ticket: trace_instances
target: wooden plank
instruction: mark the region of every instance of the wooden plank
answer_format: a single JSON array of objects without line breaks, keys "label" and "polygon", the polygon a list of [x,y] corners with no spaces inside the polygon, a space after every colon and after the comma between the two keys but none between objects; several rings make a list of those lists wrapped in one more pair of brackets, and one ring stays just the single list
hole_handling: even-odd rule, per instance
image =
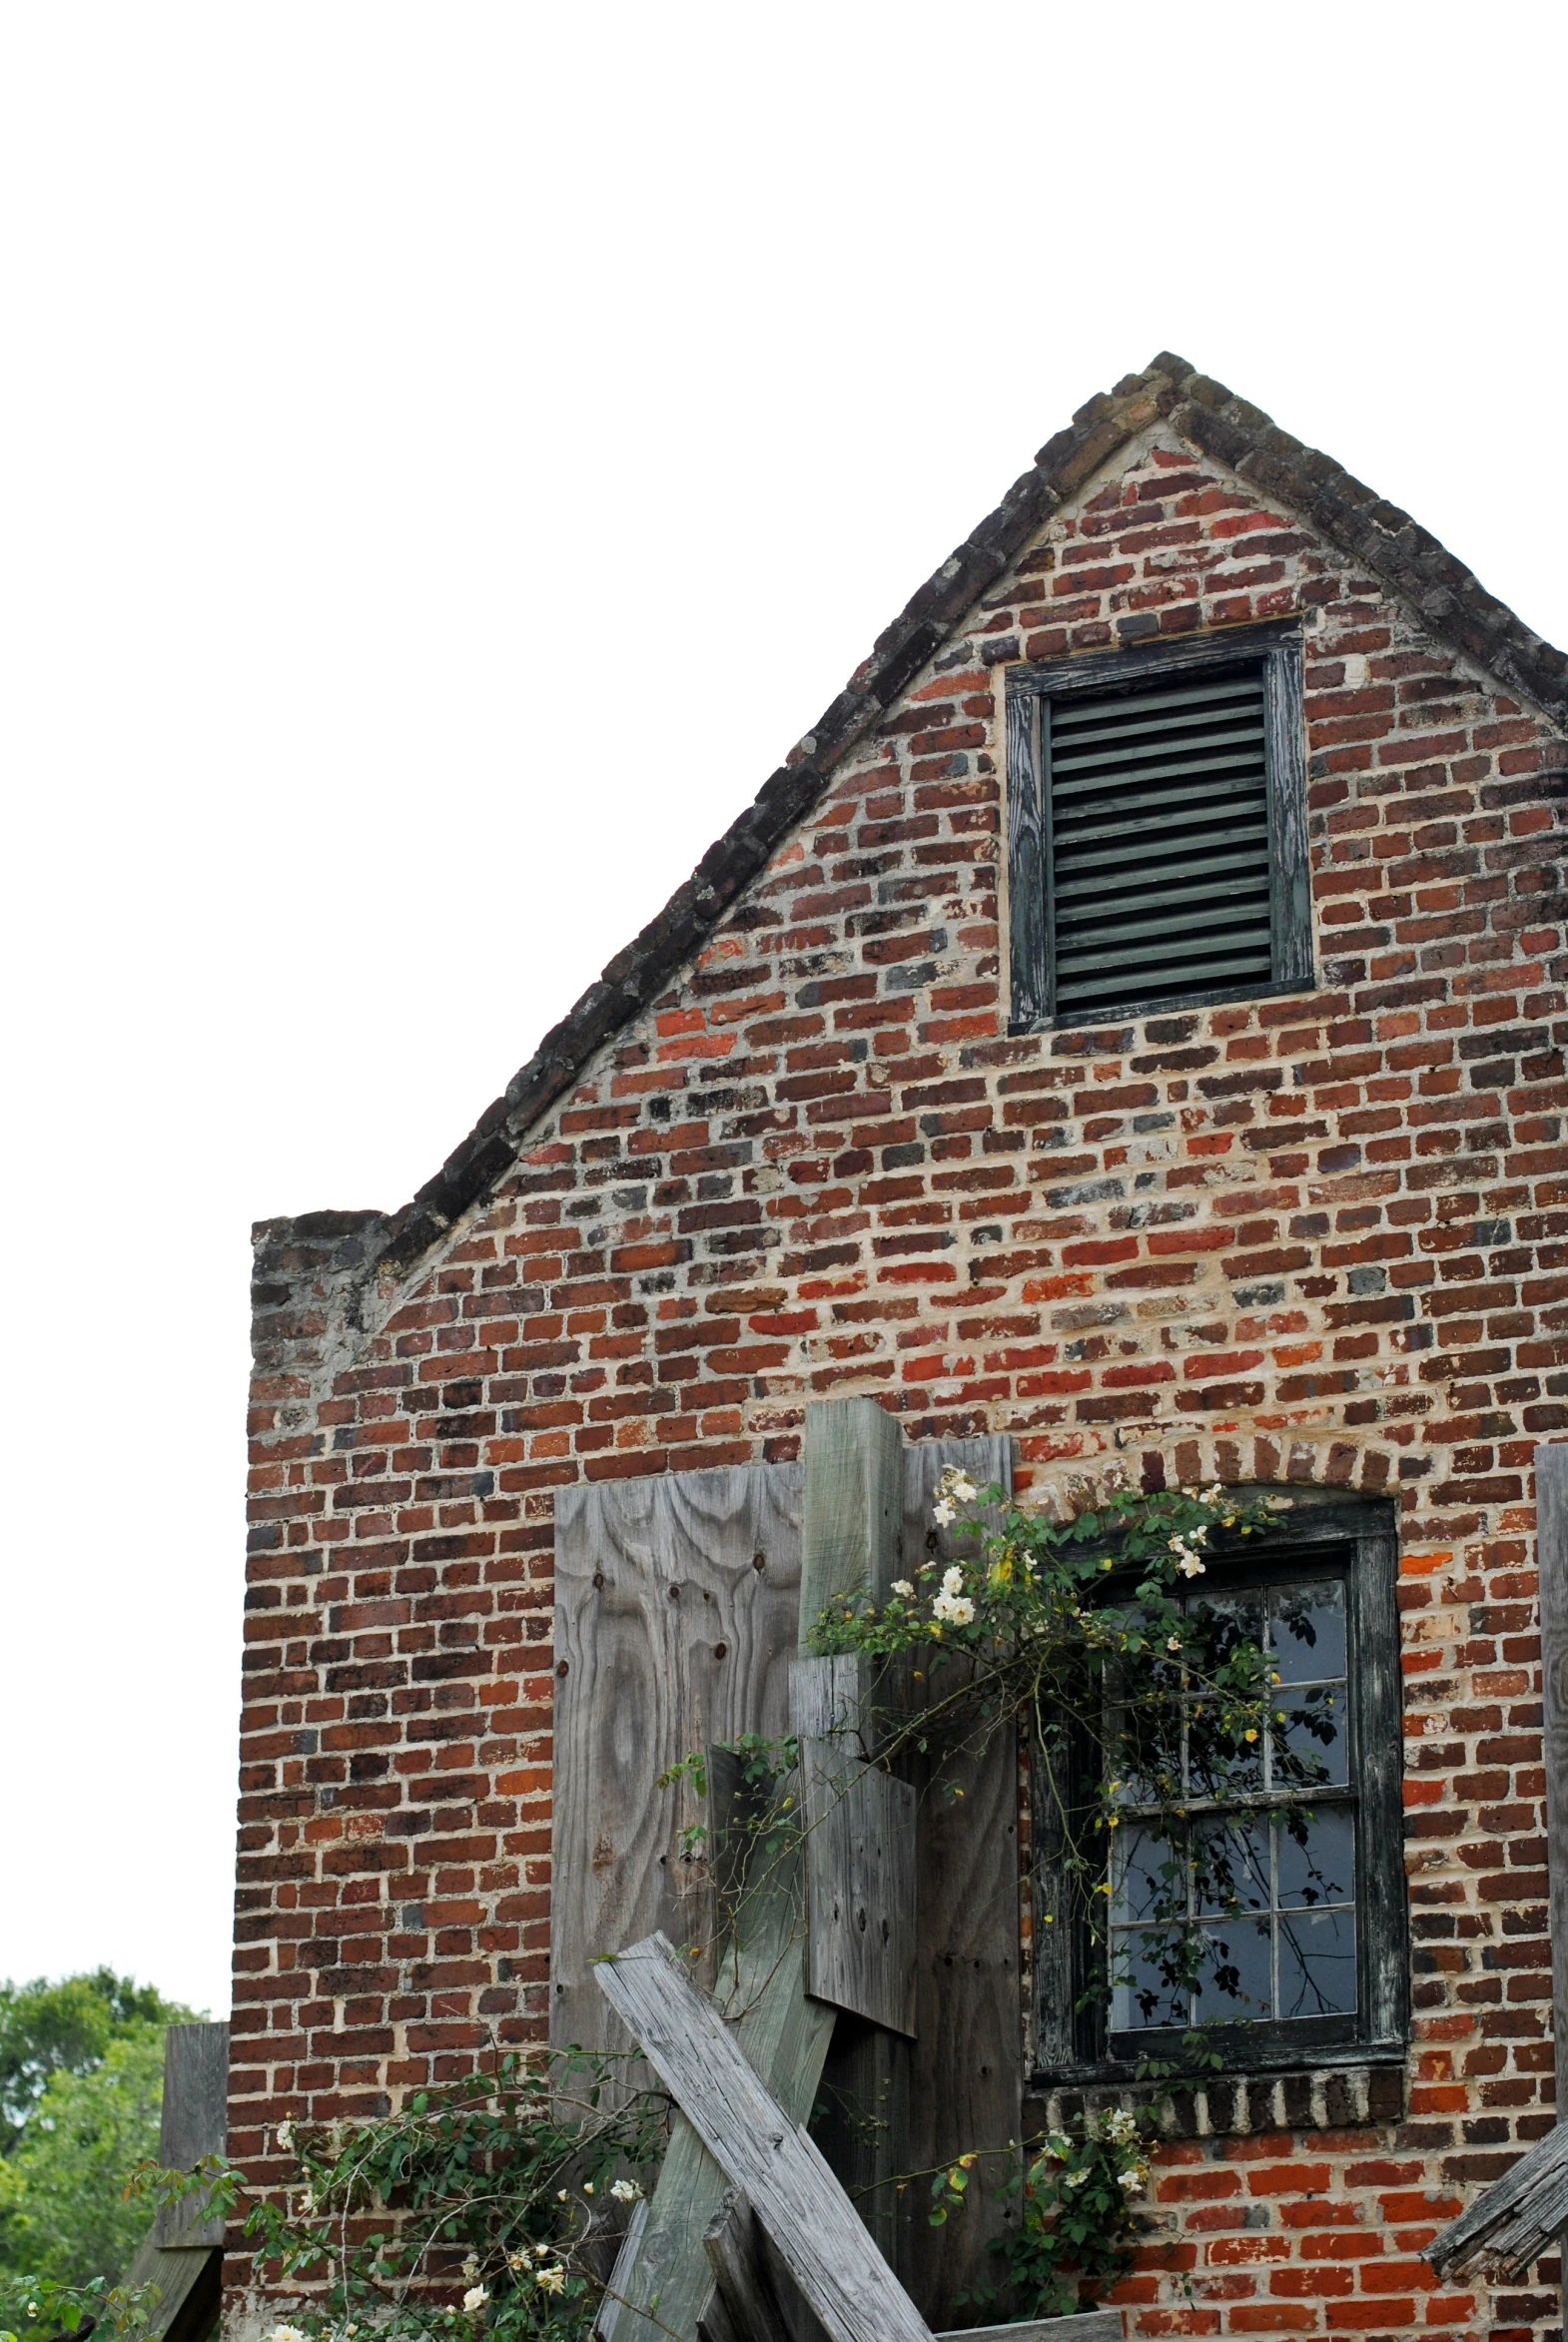
[{"label": "wooden plank", "polygon": [[947,2332],[936,2337],[936,2342],[1123,2342],[1126,2329],[1121,2310],[1102,2308],[1058,2318]]},{"label": "wooden plank", "polygon": [[869,1706],[868,1671],[853,1657],[797,1660],[791,1675],[791,1722],[800,1739],[806,1897],[806,1989],[814,1996],[903,2035],[915,2031],[915,1792],[912,1786],[861,1760],[860,1715]]},{"label": "wooden plank", "polygon": [[715,2008],[696,1991],[667,1940],[657,1935],[597,1966],[594,1975],[714,2158],[747,2197],[829,2337],[829,2342],[931,2342],[930,2330],[888,2267],[820,2152],[765,2086]]},{"label": "wooden plank", "polygon": [[1543,1723],[1557,2106],[1560,2118],[1568,2115],[1568,1443],[1556,1443],[1535,1448],[1538,1577],[1542,1658]]},{"label": "wooden plank", "polygon": [[[937,1781],[928,1763],[919,1774],[918,1788],[916,2044],[911,2052],[909,2127],[897,2169],[926,2171],[971,2149],[999,2149],[1022,2136],[1023,2028],[1020,1969],[1019,1790],[1016,1733],[1008,1727],[980,1753],[952,1758]],[[941,2319],[956,2296],[995,2271],[989,2246],[1010,2216],[995,2198],[1008,2166],[990,2158],[976,2167],[964,2216],[934,2229],[927,2219],[924,2189],[912,2186],[897,2198],[900,2226],[897,2268],[927,2316]],[[937,1480],[949,1465],[961,1465],[978,1485],[1013,1485],[1012,1444],[1005,1436],[910,1444],[905,1450],[904,1573],[911,1577],[926,1558],[950,1559],[975,1546],[936,1529],[930,1516]]]},{"label": "wooden plank", "polygon": [[617,2252],[593,2328],[593,2342],[615,2342],[618,2336],[629,2335],[634,2324],[638,2323],[627,2309],[626,2296],[637,2261],[641,2241],[649,2216],[649,2200],[645,2196],[635,2203],[628,2225]]},{"label": "wooden plank", "polygon": [[1421,2250],[1441,2279],[1462,2277],[1478,2264],[1506,2283],[1520,2280],[1543,2253],[1554,2250],[1568,2218],[1568,2123],[1559,2123]]},{"label": "wooden plank", "polygon": [[1008,884],[1011,949],[1010,1031],[1028,1031],[1051,1016],[1050,971],[1047,948],[1046,824],[1040,755],[1041,701],[1039,693],[1014,689],[1010,678],[1006,704],[1007,772],[1009,828]]},{"label": "wooden plank", "polygon": [[764,2266],[756,2219],[749,2202],[739,2190],[730,2188],[704,2234],[704,2244],[717,2292],[737,2342],[795,2342],[785,2323]]},{"label": "wooden plank", "polygon": [[[230,2028],[225,2021],[170,2025],[166,2033],[163,2095],[160,2120],[159,2160],[163,2168],[189,2171],[207,2155],[222,2155],[226,2147]],[[223,2246],[226,2230],[224,2219],[202,2219],[202,2198],[160,2207],[154,2221],[153,2242],[161,2248]]]},{"label": "wooden plank", "polygon": [[205,2342],[217,2326],[221,2307],[223,2254],[219,2247],[159,2247],[150,2231],[118,2283],[128,2288],[150,2283],[158,2288],[158,2300],[148,2319],[147,2342]]},{"label": "wooden plank", "polygon": [[1265,660],[1265,710],[1272,880],[1271,889],[1272,973],[1274,980],[1310,986],[1314,972],[1309,853],[1306,824],[1305,730],[1303,716],[1303,652],[1300,636],[1292,633],[1271,648]]},{"label": "wooden plank", "polygon": [[808,1404],[805,1416],[801,1586],[799,1608],[800,1655],[809,1657],[809,1640],[818,1616],[835,1595],[869,1593],[880,1604],[898,1575],[903,1498],[902,1435],[897,1421],[872,1398],[859,1397]]},{"label": "wooden plank", "polygon": [[[786,1732],[789,1662],[796,1645],[799,1596],[801,1472],[797,1466],[736,1468],[564,1489],[556,1499],[555,1746],[551,1943],[551,2043],[610,2051],[627,2045],[590,1976],[593,1957],[658,1928],[678,1944],[708,1946],[714,1933],[710,1865],[682,1851],[681,1832],[704,1818],[693,1785],[659,1793],[657,1776],[707,1744]],[[696,1964],[699,1981],[712,1981],[707,1952]]]},{"label": "wooden plank", "polygon": [[[834,2026],[834,2010],[806,1996],[803,1984],[803,1909],[798,1836],[789,1834],[777,1855],[767,1855],[768,1840],[748,1834],[753,1856],[731,1927],[720,1950],[715,1980],[718,2010],[729,2019],[738,2048],[796,2122],[811,2114]],[[691,2342],[708,2313],[714,2286],[702,2239],[723,2198],[728,2178],[684,2115],[676,2115],[635,2266],[620,2287],[636,2316],[628,2316],[618,2342],[648,2342],[659,2331]],[[712,1758],[715,1816],[745,1810],[736,1764]],[[731,1850],[720,1843],[714,1850],[715,1869],[729,1879],[735,1867]]]}]

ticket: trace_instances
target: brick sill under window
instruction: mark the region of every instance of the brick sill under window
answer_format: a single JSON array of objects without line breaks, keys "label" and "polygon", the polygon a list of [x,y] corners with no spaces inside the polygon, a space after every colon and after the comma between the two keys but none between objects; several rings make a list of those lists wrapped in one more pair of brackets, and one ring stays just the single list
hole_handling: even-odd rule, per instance
[{"label": "brick sill under window", "polygon": [[[1213,2137],[1281,2130],[1344,2129],[1401,2121],[1405,2116],[1408,2051],[1398,2046],[1326,2054],[1287,2069],[1221,2076],[1194,2084],[1173,2085],[1099,2077],[1056,2080],[1041,2078],[1025,2086],[1025,2137],[1059,2126],[1084,2111],[1096,2112],[1131,2103],[1156,2110],[1162,2134],[1170,2138]],[[1172,2095],[1162,2110],[1159,2103],[1169,2086]]]}]

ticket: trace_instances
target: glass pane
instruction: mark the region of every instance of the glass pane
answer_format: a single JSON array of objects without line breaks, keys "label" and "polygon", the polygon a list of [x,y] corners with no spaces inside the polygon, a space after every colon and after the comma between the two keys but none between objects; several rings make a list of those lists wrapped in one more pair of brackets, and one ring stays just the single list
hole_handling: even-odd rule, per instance
[{"label": "glass pane", "polygon": [[1303,1789],[1345,1785],[1348,1779],[1348,1716],[1346,1686],[1330,1683],[1281,1693],[1271,1711],[1275,1718],[1270,1735],[1272,1785],[1277,1788]]},{"label": "glass pane", "polygon": [[1272,1589],[1269,1599],[1269,1631],[1273,1665],[1285,1686],[1345,1677],[1346,1645],[1343,1583],[1336,1581],[1321,1581]]},{"label": "glass pane", "polygon": [[1182,1852],[1152,1830],[1127,1827],[1114,1842],[1113,1879],[1113,1917],[1116,1922],[1141,1921],[1165,1922],[1185,1917],[1187,1913],[1186,1863]]},{"label": "glass pane", "polygon": [[1219,1700],[1197,1699],[1189,1703],[1187,1719],[1187,1762],[1188,1794],[1197,1797],[1222,1798],[1247,1796],[1263,1790],[1265,1741],[1260,1738],[1250,1743],[1234,1737],[1225,1722],[1223,1705]]},{"label": "glass pane", "polygon": [[1304,1809],[1291,1813],[1275,1833],[1279,1906],[1305,1908],[1351,1902],[1355,1893],[1354,1824],[1349,1812],[1332,1808],[1315,1812]]},{"label": "glass pane", "polygon": [[1186,1603],[1183,1632],[1189,1664],[1200,1677],[1230,1657],[1239,1645],[1247,1642],[1263,1644],[1263,1602],[1261,1589],[1252,1588],[1232,1593],[1189,1595]]},{"label": "glass pane", "polygon": [[1269,1906],[1269,1826],[1264,1817],[1240,1815],[1195,1826],[1193,1838],[1194,1910],[1201,1916],[1229,1917],[1249,1912],[1266,1912]]},{"label": "glass pane", "polygon": [[1353,2011],[1357,2004],[1354,1910],[1342,1909],[1335,1911],[1298,1911],[1282,1914],[1279,1923],[1279,1970],[1280,2014],[1287,2018]]},{"label": "glass pane", "polygon": [[1267,1920],[1210,1926],[1207,1932],[1196,2009],[1198,2020],[1234,2022],[1270,2017],[1272,2008],[1270,1929]]},{"label": "glass pane", "polygon": [[1112,1947],[1114,1992],[1112,2022],[1118,2029],[1142,2029],[1187,2025],[1191,2001],[1191,1973],[1197,1947],[1190,1929],[1115,1930]]},{"label": "glass pane", "polygon": [[1264,1630],[1263,1592],[1256,1588],[1221,1594],[1197,1594],[1188,1597],[1183,1630],[1186,1640],[1187,1676],[1187,1784],[1189,1795],[1214,1798],[1253,1794],[1263,1788],[1264,1743],[1233,1740],[1223,1721],[1225,1700],[1208,1689],[1216,1672],[1228,1663],[1242,1644],[1262,1645]]}]

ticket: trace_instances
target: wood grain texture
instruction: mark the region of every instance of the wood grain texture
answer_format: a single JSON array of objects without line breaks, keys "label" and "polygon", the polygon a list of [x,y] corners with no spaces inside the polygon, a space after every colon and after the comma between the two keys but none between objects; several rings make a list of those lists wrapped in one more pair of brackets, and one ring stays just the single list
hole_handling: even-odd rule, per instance
[{"label": "wood grain texture", "polygon": [[915,2031],[915,1855],[916,1793],[911,1785],[862,1760],[859,1724],[867,1672],[853,1660],[819,1658],[797,1661],[791,1675],[791,1725],[800,1738],[806,1904],[806,1989],[816,1997],[898,2033]]},{"label": "wood grain texture", "polygon": [[617,2337],[630,2334],[633,2325],[644,2322],[634,2318],[626,2304],[627,2289],[631,2281],[650,2210],[648,2199],[644,2197],[636,2203],[615,2259],[593,2329],[594,2342],[617,2342]]},{"label": "wood grain texture", "polygon": [[1568,1442],[1535,1448],[1538,1571],[1542,1661],[1544,1749],[1557,2102],[1559,2117],[1568,2112]]},{"label": "wood grain texture", "polygon": [[[679,1944],[709,1946],[713,1933],[713,1882],[706,1861],[682,1855],[681,1831],[705,1818],[691,1784],[660,1792],[657,1776],[706,1744],[786,1731],[789,1665],[798,1637],[801,1472],[794,1466],[759,1466],[605,1483],[560,1492],[556,1520],[556,1666],[551,1952],[551,2042],[608,2051],[627,2047],[589,1973],[592,1958],[658,1928]],[[707,1953],[696,1965],[699,1980],[712,1980]]]},{"label": "wood grain texture", "polygon": [[1265,711],[1265,756],[1268,784],[1271,884],[1272,975],[1276,982],[1309,985],[1313,975],[1313,945],[1306,810],[1305,732],[1302,698],[1303,654],[1300,636],[1291,633],[1271,648],[1264,661]]},{"label": "wood grain texture", "polygon": [[1042,768],[1040,694],[1012,689],[1010,682],[1006,703],[1009,913],[1011,949],[1010,1030],[1028,1031],[1049,1020],[1052,1012],[1046,912],[1047,861],[1046,804],[1047,776]]},{"label": "wood grain texture", "polygon": [[726,2191],[719,2210],[705,2232],[703,2241],[717,2292],[737,2342],[795,2342],[784,2321],[765,2270],[755,2214],[743,2194],[732,2187]]},{"label": "wood grain texture", "polygon": [[[911,2055],[909,2126],[901,2167],[925,2170],[972,2148],[1000,2148],[1020,2136],[1024,2055],[1020,1965],[1019,1788],[1016,1733],[1009,1727],[977,1753],[948,1760],[938,1780],[927,1766],[918,1782],[916,2042]],[[933,2229],[919,2188],[902,2195],[898,2270],[918,2303],[933,2319],[946,2317],[955,2296],[996,2271],[990,2241],[1006,2224],[993,2192],[1007,2171],[1000,2159],[979,2167],[964,2216]],[[977,1484],[1013,1485],[1012,1445],[1006,1436],[912,1444],[905,1451],[904,1572],[912,1576],[922,1561],[975,1549],[932,1526],[935,1485],[947,1465],[960,1464]]]},{"label": "wood grain texture", "polygon": [[1124,2342],[1126,2328],[1121,2310],[1104,2308],[1059,2318],[953,2331],[939,2335],[935,2342]]},{"label": "wood grain texture", "polygon": [[1442,2281],[1462,2278],[1479,2264],[1506,2283],[1520,2281],[1540,2255],[1554,2249],[1568,2220],[1568,2123],[1560,2122],[1421,2250]]},{"label": "wood grain texture", "polygon": [[[775,1854],[768,1851],[773,1834],[744,1833],[749,1850],[732,1927],[722,1945],[715,1980],[719,2021],[728,2019],[738,2048],[795,2121],[805,2121],[813,2107],[834,2027],[835,2011],[805,1994],[803,1969],[804,1921],[798,1837],[782,1835]],[[636,2260],[619,2289],[636,2314],[618,2331],[617,2342],[644,2342],[660,2329],[691,2342],[708,2313],[714,2285],[702,2241],[729,2181],[685,2116],[677,2114]],[[715,1754],[716,1809],[743,1815],[747,1803],[733,1759],[722,1765]],[[731,1848],[716,1849],[716,1869],[731,1878],[737,1865]],[[658,2328],[641,2314],[656,2305]]]},{"label": "wood grain texture", "polygon": [[158,2301],[147,2322],[148,2342],[206,2342],[217,2327],[221,2306],[224,2253],[217,2246],[160,2247],[150,2232],[118,2282],[127,2288],[149,2283],[158,2287]]},{"label": "wood grain texture", "polygon": [[[164,2169],[190,2170],[207,2155],[223,2155],[226,2146],[230,2029],[226,2021],[170,2025],[166,2033],[163,2098],[160,2119],[159,2161]],[[222,2246],[226,2232],[225,2220],[201,2218],[202,2198],[196,2196],[181,2203],[161,2206],[154,2220],[153,2241],[160,2248]]]},{"label": "wood grain texture", "polygon": [[902,1435],[897,1420],[868,1397],[810,1403],[805,1412],[801,1582],[799,1626],[801,1656],[808,1655],[808,1639],[819,1613],[835,1595],[867,1592],[880,1604],[898,1573],[903,1496]]},{"label": "wood grain texture", "polygon": [[745,2194],[832,2342],[931,2342],[930,2331],[883,2258],[820,2152],[765,2086],[716,2009],[694,1989],[668,1942],[656,1935],[596,1968],[595,1977],[713,2157]]}]

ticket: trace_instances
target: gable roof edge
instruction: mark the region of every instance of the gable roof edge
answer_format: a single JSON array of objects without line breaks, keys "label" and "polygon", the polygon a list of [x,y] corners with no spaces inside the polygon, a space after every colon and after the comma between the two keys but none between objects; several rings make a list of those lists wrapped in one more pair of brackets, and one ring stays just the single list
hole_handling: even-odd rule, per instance
[{"label": "gable roof edge", "polygon": [[[1268,416],[1172,354],[1162,353],[1148,368],[1085,403],[973,531],[922,584],[819,719],[648,925],[613,959],[545,1038],[438,1171],[400,1210],[380,1220],[387,1236],[366,1267],[405,1268],[420,1258],[510,1168],[528,1131],[569,1089],[596,1050],[650,1003],[678,968],[693,957],[730,907],[822,795],[844,757],[914,679],[1046,518],[1132,438],[1161,418],[1248,483],[1286,503],[1412,606],[1429,628],[1568,732],[1568,657],[1524,625],[1428,532],[1329,458],[1278,428]],[[289,1222],[262,1222],[274,1241]]]},{"label": "gable roof edge", "polygon": [[1186,363],[1166,357],[1088,401],[1039,452],[1033,466],[919,588],[819,719],[648,925],[623,949],[550,1032],[433,1177],[391,1219],[379,1266],[407,1267],[508,1169],[526,1132],[568,1089],[593,1053],[654,999],[673,973],[694,955],[728,909],[821,796],[842,760],[929,660],[1044,521],[1122,446],[1175,405],[1178,382],[1192,373]]}]

